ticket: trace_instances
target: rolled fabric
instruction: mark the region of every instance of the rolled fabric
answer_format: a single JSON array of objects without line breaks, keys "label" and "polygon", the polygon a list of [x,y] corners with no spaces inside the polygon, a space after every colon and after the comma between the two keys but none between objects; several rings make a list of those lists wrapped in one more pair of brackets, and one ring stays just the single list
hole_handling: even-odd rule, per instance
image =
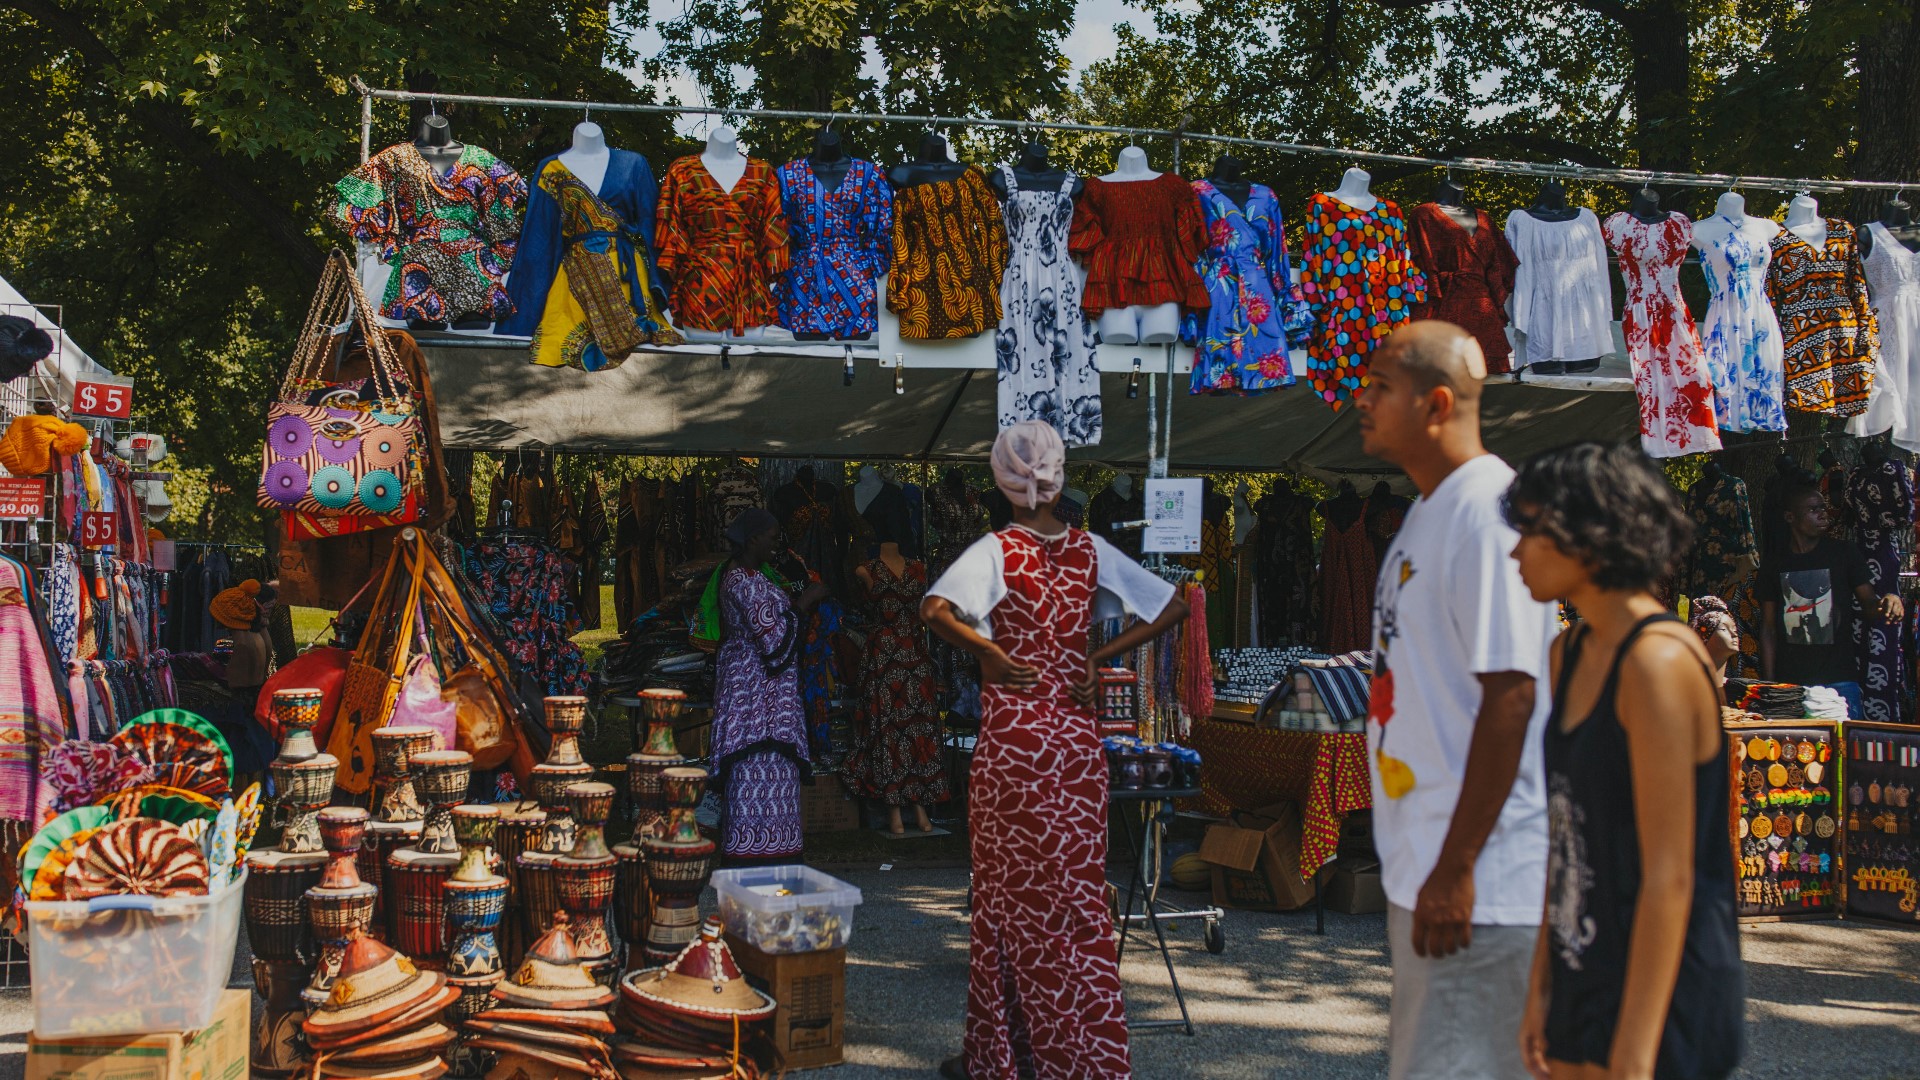
[{"label": "rolled fabric", "polygon": [[1058,432],[1049,424],[1035,419],[1013,424],[1000,432],[993,446],[990,460],[997,488],[1013,503],[1032,509],[1052,502],[1064,487],[1064,445]]}]

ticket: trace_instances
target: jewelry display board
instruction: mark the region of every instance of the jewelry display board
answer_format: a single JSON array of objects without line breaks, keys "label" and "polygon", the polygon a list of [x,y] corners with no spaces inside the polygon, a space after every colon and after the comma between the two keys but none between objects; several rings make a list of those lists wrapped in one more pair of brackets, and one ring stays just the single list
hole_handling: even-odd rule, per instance
[{"label": "jewelry display board", "polygon": [[1744,920],[1764,920],[1835,917],[1840,909],[1844,831],[1838,794],[1842,780],[1836,725],[1828,720],[1726,724],[1734,779],[1731,825],[1737,872],[1736,912]]},{"label": "jewelry display board", "polygon": [[1848,916],[1889,920],[1911,925],[1920,924],[1920,836],[1915,836],[1914,817],[1920,814],[1920,729],[1909,725],[1850,721],[1844,728],[1846,759],[1845,799],[1846,909]]}]

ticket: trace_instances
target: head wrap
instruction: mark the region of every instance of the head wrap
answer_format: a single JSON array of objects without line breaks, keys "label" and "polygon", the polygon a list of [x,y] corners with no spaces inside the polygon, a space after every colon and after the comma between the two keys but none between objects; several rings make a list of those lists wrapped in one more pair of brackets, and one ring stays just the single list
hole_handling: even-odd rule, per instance
[{"label": "head wrap", "polygon": [[1030,420],[1017,423],[1000,431],[991,452],[991,465],[997,487],[1015,505],[1034,509],[1052,502],[1064,487],[1064,445],[1057,431],[1044,421]]},{"label": "head wrap", "polygon": [[29,477],[44,474],[52,468],[53,454],[72,455],[80,452],[88,446],[90,435],[85,427],[48,415],[31,414],[16,417],[0,440],[0,464],[14,477]]},{"label": "head wrap", "polygon": [[759,507],[747,507],[741,511],[725,529],[724,534],[729,543],[736,548],[741,548],[752,538],[778,526],[778,522],[771,513]]},{"label": "head wrap", "polygon": [[210,613],[215,620],[228,629],[241,630],[250,629],[258,615],[259,607],[255,598],[261,590],[261,583],[253,578],[218,593],[209,604]]},{"label": "head wrap", "polygon": [[1722,624],[1733,623],[1737,637],[1737,624],[1726,602],[1718,596],[1706,595],[1691,599],[1688,624],[1704,641],[1712,638]]}]

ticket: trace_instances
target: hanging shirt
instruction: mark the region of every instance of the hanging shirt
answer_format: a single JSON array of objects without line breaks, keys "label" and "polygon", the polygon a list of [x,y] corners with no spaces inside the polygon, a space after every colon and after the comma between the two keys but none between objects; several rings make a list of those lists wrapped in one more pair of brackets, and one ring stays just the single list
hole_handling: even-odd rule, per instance
[{"label": "hanging shirt", "polygon": [[1362,212],[1323,192],[1310,199],[1306,225],[1306,247],[1301,289],[1314,317],[1308,364],[1313,390],[1337,410],[1366,387],[1368,358],[1392,329],[1409,319],[1413,306],[1425,299],[1425,282],[1408,249],[1405,222],[1396,203],[1384,199]]},{"label": "hanging shirt", "polygon": [[1612,353],[1612,298],[1605,244],[1596,215],[1582,207],[1573,218],[1562,221],[1544,220],[1523,209],[1509,214],[1505,232],[1519,260],[1512,301],[1513,325],[1517,347],[1514,362],[1517,367],[1545,361],[1585,361]]},{"label": "hanging shirt", "polygon": [[1865,226],[1872,236],[1871,251],[1864,257],[1863,268],[1879,334],[1880,358],[1866,410],[1849,421],[1848,432],[1858,437],[1891,431],[1893,444],[1909,451],[1920,451],[1920,408],[1913,407],[1920,395],[1920,252],[1910,251],[1879,222]]},{"label": "hanging shirt", "polygon": [[1415,206],[1409,213],[1409,251],[1427,281],[1426,301],[1414,307],[1415,319],[1438,319],[1454,323],[1472,334],[1482,347],[1490,374],[1510,372],[1512,347],[1505,330],[1508,321],[1505,308],[1513,290],[1519,261],[1504,233],[1493,226],[1486,212],[1474,209],[1475,227],[1470,233],[1444,207],[1432,202]]},{"label": "hanging shirt", "polygon": [[1785,227],[1771,239],[1766,288],[1781,328],[1787,408],[1851,417],[1866,410],[1879,350],[1877,323],[1868,298],[1867,282],[1853,226],[1842,219],[1826,219],[1827,236],[1818,248]]},{"label": "hanging shirt", "polygon": [[1210,305],[1209,293],[1194,267],[1209,244],[1194,188],[1175,173],[1162,173],[1149,180],[1119,181],[1090,178],[1074,207],[1070,244],[1072,253],[1085,261],[1088,273],[1081,306],[1090,319],[1109,309],[1175,303],[1196,310]]},{"label": "hanging shirt", "polygon": [[1010,250],[997,201],[980,168],[970,166],[953,180],[911,185],[897,192],[893,220],[892,265],[888,276],[887,307],[900,318],[900,336],[905,339],[948,339],[974,336],[999,323],[1002,313],[1000,289]]},{"label": "hanging shirt", "polygon": [[744,173],[730,191],[722,188],[697,155],[675,160],[662,182],[657,217],[658,265],[672,283],[672,313],[679,328],[737,332],[775,324],[774,285],[789,268],[788,227],[773,169],[764,160],[749,158]]},{"label": "hanging shirt", "polygon": [[527,200],[527,183],[509,166],[479,146],[465,145],[450,172],[438,174],[411,142],[386,148],[337,183],[334,221],[356,240],[374,244],[392,270],[379,301],[380,314],[388,319],[451,322],[473,314],[502,320],[514,311],[504,281],[513,264],[519,233],[519,207]]},{"label": "hanging shirt", "polygon": [[557,154],[539,163],[508,289],[514,314],[495,325],[497,334],[532,336],[533,362],[547,366],[572,366],[592,371],[617,365],[635,347],[646,342],[678,342],[662,313],[666,297],[654,261],[654,222],[658,196],[656,183],[645,156],[614,148],[597,193],[580,180]]},{"label": "hanging shirt", "polygon": [[892,258],[893,194],[881,170],[870,161],[852,160],[838,187],[830,188],[817,177],[809,160],[801,159],[782,166],[777,173],[791,244],[791,261],[778,296],[779,324],[794,333],[816,333],[844,339],[877,332],[876,282]]},{"label": "hanging shirt", "polygon": [[[927,595],[949,599],[958,615],[984,637],[992,638],[991,613],[1007,595],[1004,548],[998,535],[989,534],[971,544],[929,589]],[[1089,534],[1096,554],[1096,592],[1093,621],[1132,614],[1148,621],[1159,617],[1176,593],[1173,585],[1141,566],[1101,537]],[[1049,536],[1028,528],[1035,536]]]},{"label": "hanging shirt", "polygon": [[1270,187],[1251,184],[1244,207],[1236,203],[1206,179],[1192,183],[1204,215],[1208,243],[1195,265],[1211,299],[1205,314],[1191,310],[1184,319],[1183,338],[1197,342],[1190,393],[1251,394],[1295,383],[1288,354],[1290,344],[1305,344],[1313,317],[1291,276],[1279,203]]}]

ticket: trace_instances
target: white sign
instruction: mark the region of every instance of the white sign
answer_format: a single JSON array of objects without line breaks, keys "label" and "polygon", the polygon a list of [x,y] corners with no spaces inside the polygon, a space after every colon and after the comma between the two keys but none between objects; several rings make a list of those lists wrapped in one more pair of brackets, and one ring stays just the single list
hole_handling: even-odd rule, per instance
[{"label": "white sign", "polygon": [[1141,550],[1151,553],[1198,553],[1201,547],[1203,480],[1196,478],[1150,479],[1145,481],[1145,509],[1148,522]]}]

